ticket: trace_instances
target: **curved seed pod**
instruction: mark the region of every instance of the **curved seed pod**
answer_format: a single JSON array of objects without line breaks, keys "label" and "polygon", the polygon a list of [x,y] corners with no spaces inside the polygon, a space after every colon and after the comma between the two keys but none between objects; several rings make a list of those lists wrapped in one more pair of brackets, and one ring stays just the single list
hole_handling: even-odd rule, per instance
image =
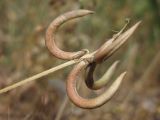
[{"label": "curved seed pod", "polygon": [[116,68],[118,63],[119,63],[119,61],[115,61],[110,67],[104,74],[100,79],[95,81],[93,77],[93,74],[95,70],[97,64],[94,62],[93,64],[92,62],[90,66],[88,66],[88,69],[86,74],[86,78],[85,80],[87,87],[88,85],[88,88],[92,89],[97,90],[103,87],[108,83],[114,72]]},{"label": "curved seed pod", "polygon": [[109,57],[119,49],[128,39],[134,32],[141,22],[141,21],[138,22],[128,30],[120,35],[118,34],[120,33],[115,34],[119,36],[118,37],[117,36],[115,40],[114,36],[109,40],[111,43],[111,45],[110,46],[106,46],[104,45],[100,47],[97,51],[94,56],[95,56],[94,61],[99,62],[103,61],[103,60],[108,58]]},{"label": "curved seed pod", "polygon": [[132,27],[128,30],[118,37],[118,38],[113,44],[113,48],[108,55],[109,56],[107,56],[103,59],[105,60],[117,51],[128,39],[134,32],[139,25],[140,25],[141,21],[138,22]]},{"label": "curved seed pod", "polygon": [[76,79],[77,77],[80,73],[83,68],[86,67],[86,63],[83,61],[81,62],[75,66],[69,75],[67,81],[67,93],[71,101],[76,105],[82,108],[90,109],[99,107],[100,106],[104,104],[111,99],[111,97],[115,94],[119,87],[121,82],[123,79],[126,73],[127,72],[122,73],[112,84],[109,88],[108,90],[107,90],[103,93],[95,98],[84,98],[79,95],[76,89]]},{"label": "curved seed pod", "polygon": [[49,50],[55,57],[66,60],[70,60],[81,57],[82,56],[85,54],[86,54],[87,50],[84,50],[86,49],[76,52],[67,52],[62,50],[58,48],[55,42],[55,35],[57,30],[60,26],[61,25],[66,22],[72,19],[84,16],[90,14],[94,13],[92,12],[94,11],[84,10],[77,10],[69,12],[68,12],[58,17],[54,20],[53,21],[49,26],[46,32],[46,36],[45,41],[46,45]]}]

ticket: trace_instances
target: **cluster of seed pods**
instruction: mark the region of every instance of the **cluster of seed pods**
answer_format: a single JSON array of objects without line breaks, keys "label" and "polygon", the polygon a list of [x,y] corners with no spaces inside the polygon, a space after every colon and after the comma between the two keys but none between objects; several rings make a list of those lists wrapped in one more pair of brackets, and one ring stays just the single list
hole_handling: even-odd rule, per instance
[{"label": "cluster of seed pods", "polygon": [[80,51],[74,52],[67,52],[62,50],[58,47],[57,46],[55,42],[55,36],[58,28],[64,23],[72,19],[84,16],[90,14],[94,13],[93,11],[85,10],[74,10],[61,15],[54,20],[52,22],[49,26],[46,32],[46,40],[45,38],[46,45],[50,52],[56,57],[60,59],[67,60],[79,60],[79,62],[75,65],[73,69],[68,76],[67,81],[67,85],[66,90],[67,88],[67,93],[71,101],[76,105],[82,108],[90,109],[99,107],[100,106],[104,104],[111,99],[111,97],[115,94],[118,89],[120,85],[122,80],[123,80],[126,73],[126,72],[121,73],[108,89],[105,92],[98,96],[94,98],[85,98],[79,95],[77,91],[76,84],[76,79],[81,72],[83,70],[87,67],[85,82],[88,88],[95,90],[99,89],[105,86],[114,72],[116,67],[118,63],[118,61],[114,62],[104,75],[98,80],[95,81],[93,78],[93,74],[97,64],[100,64],[118,50],[127,40],[133,33],[138,26],[139,26],[140,22],[138,22],[133,26],[125,32],[123,32],[127,24],[124,27],[121,31],[116,34],[110,39],[108,40],[101,46],[98,49],[91,53],[88,52],[88,50],[84,49]]}]

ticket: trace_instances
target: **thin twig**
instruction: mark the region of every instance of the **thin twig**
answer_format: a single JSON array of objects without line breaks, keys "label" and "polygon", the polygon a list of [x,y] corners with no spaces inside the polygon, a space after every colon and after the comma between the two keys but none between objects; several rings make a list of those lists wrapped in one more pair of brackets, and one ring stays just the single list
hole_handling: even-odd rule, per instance
[{"label": "thin twig", "polygon": [[65,111],[65,107],[66,107],[69,100],[67,95],[66,95],[61,105],[57,115],[56,116],[55,120],[60,120],[63,114],[64,109]]},{"label": "thin twig", "polygon": [[79,61],[72,60],[67,62],[52,68],[42,72],[33,76],[23,80],[14,84],[4,88],[0,90],[0,94],[1,94],[13,89],[23,85],[27,83],[32,81],[37,80],[37,79],[47,75],[61,69],[74,64],[78,62]]}]

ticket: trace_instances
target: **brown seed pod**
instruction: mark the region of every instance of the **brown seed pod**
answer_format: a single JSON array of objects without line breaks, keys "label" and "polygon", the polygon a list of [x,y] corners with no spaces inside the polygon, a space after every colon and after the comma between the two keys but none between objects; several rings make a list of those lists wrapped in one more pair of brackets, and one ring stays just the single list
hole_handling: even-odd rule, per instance
[{"label": "brown seed pod", "polygon": [[53,21],[49,26],[46,32],[46,36],[45,41],[46,45],[49,50],[55,57],[66,60],[70,60],[74,59],[79,58],[85,54],[86,54],[87,50],[84,49],[80,51],[76,52],[67,52],[62,50],[58,48],[55,42],[55,37],[57,30],[60,26],[61,25],[66,22],[72,19],[84,16],[90,14],[94,13],[93,11],[85,10],[77,10],[69,12],[68,12],[62,15],[61,15],[54,20]]},{"label": "brown seed pod", "polygon": [[81,62],[75,66],[71,72],[70,73],[67,80],[67,93],[71,101],[76,105],[82,108],[90,109],[99,107],[104,104],[111,99],[114,94],[115,94],[119,87],[121,82],[123,79],[126,73],[127,72],[122,73],[112,84],[109,88],[108,90],[107,90],[103,93],[95,98],[84,98],[79,95],[76,88],[76,79],[77,77],[80,73],[83,68],[85,68],[88,63],[87,63],[83,61]]},{"label": "brown seed pod", "polygon": [[95,62],[101,62],[108,58],[114,53],[121,47],[122,47],[122,46],[134,32],[141,22],[140,20],[139,22],[138,22],[128,30],[125,32],[121,34],[119,34],[123,31],[121,31],[114,36],[98,49],[96,53],[93,55],[95,56],[94,59]]}]

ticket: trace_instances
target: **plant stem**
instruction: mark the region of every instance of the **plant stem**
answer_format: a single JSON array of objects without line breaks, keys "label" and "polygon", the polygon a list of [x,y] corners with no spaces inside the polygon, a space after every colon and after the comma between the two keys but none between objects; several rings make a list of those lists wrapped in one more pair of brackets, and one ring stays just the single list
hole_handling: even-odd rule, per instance
[{"label": "plant stem", "polygon": [[63,101],[63,102],[60,107],[57,113],[55,120],[60,120],[67,105],[69,101],[68,96],[66,95]]},{"label": "plant stem", "polygon": [[28,78],[14,84],[4,88],[0,90],[0,94],[4,93],[15,88],[23,85],[27,83],[32,81],[37,80],[37,79],[47,75],[61,69],[74,64],[78,62],[79,61],[72,60],[70,61],[69,61],[55,67],[49,69],[40,73]]}]

